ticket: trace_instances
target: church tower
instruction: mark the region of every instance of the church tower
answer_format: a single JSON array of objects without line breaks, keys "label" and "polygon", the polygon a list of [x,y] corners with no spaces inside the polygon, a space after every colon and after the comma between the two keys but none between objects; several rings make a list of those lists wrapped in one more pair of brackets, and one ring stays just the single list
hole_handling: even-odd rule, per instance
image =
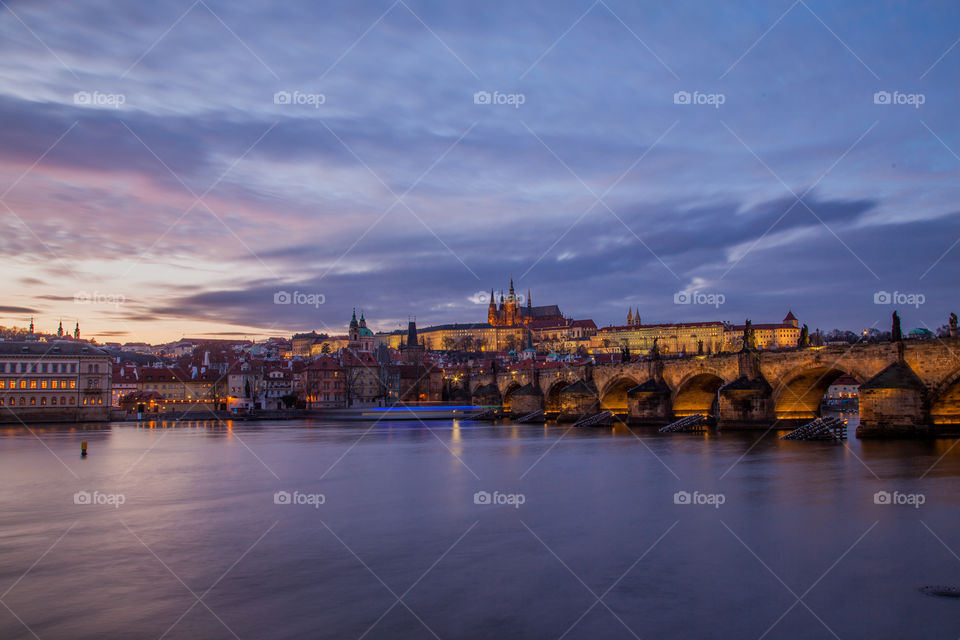
[{"label": "church tower", "polygon": [[74,339],[79,340],[80,334],[78,321],[75,326],[74,334],[73,335]]},{"label": "church tower", "polygon": [[634,322],[634,317],[632,309],[628,309],[628,312],[626,322],[627,326],[633,326]]},{"label": "church tower", "polygon": [[490,300],[488,310],[488,324],[495,326],[498,324],[498,318],[495,297],[493,289],[491,289],[490,296]]},{"label": "church tower", "polygon": [[62,320],[61,318],[58,329],[57,334],[58,337],[63,337],[64,332],[62,324]]}]

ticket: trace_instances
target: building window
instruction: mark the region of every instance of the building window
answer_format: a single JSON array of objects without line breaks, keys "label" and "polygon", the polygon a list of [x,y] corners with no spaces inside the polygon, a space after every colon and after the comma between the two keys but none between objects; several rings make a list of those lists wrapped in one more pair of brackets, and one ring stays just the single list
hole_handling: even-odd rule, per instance
[{"label": "building window", "polygon": [[45,406],[47,403],[47,398],[42,396],[40,405]]},{"label": "building window", "polygon": [[71,405],[75,404],[75,398],[71,396],[69,400],[69,404]]},{"label": "building window", "polygon": [[36,404],[36,399],[35,397],[31,397],[30,400],[30,406],[35,406]]},{"label": "building window", "polygon": [[57,398],[58,397],[55,396],[51,397],[51,405],[57,405]]}]

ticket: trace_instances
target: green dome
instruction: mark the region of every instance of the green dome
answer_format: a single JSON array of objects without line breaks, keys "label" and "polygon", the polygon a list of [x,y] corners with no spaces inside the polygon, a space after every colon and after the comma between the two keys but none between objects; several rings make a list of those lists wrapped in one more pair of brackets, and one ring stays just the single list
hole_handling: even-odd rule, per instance
[{"label": "green dome", "polygon": [[374,336],[373,332],[369,329],[365,327],[361,327],[359,330],[359,335],[362,336]]}]

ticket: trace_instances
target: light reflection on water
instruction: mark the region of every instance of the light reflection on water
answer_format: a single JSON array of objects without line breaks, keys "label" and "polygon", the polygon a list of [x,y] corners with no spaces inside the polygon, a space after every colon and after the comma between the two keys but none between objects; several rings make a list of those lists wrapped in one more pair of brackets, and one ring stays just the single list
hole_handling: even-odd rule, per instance
[{"label": "light reflection on water", "polygon": [[[375,623],[366,638],[434,637],[511,637],[608,638],[639,637],[757,638],[774,625],[767,638],[870,637],[956,637],[960,629],[960,602],[923,596],[918,589],[927,584],[960,585],[957,477],[960,471],[958,440],[814,442],[780,441],[777,432],[733,432],[659,435],[655,429],[570,430],[563,426],[491,425],[463,422],[342,423],[302,422],[195,422],[0,429],[0,595],[0,638],[57,638],[180,638],[358,638]],[[473,503],[477,491],[525,495],[522,507]],[[124,496],[122,506],[73,504],[76,491]],[[923,506],[875,504],[877,491],[924,496]],[[324,495],[324,504],[275,504],[276,491]],[[674,494],[724,495],[722,506],[674,504]],[[79,441],[89,441],[89,458],[79,459]],[[801,593],[805,599],[777,622]]]}]

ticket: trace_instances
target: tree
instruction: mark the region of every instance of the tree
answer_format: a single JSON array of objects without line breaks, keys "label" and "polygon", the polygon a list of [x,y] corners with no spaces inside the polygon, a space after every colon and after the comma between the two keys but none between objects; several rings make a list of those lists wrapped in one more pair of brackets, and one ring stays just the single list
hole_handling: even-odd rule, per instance
[{"label": "tree", "polygon": [[892,315],[892,321],[891,340],[894,342],[901,342],[903,339],[901,327],[901,322],[900,317],[897,311],[894,311]]},{"label": "tree", "polygon": [[455,349],[456,343],[455,339],[451,336],[444,336],[442,340],[442,346],[444,351],[451,351]]},{"label": "tree", "polygon": [[810,343],[809,336],[809,331],[808,327],[805,323],[802,327],[800,335],[798,342],[798,346],[802,348],[809,347]]},{"label": "tree", "polygon": [[361,376],[360,367],[343,367],[342,385],[344,392],[344,396],[347,407],[352,407],[353,400],[359,395],[359,380]]},{"label": "tree", "polygon": [[324,354],[329,354],[330,352],[330,347],[329,343],[323,343],[321,347],[321,353]]}]

